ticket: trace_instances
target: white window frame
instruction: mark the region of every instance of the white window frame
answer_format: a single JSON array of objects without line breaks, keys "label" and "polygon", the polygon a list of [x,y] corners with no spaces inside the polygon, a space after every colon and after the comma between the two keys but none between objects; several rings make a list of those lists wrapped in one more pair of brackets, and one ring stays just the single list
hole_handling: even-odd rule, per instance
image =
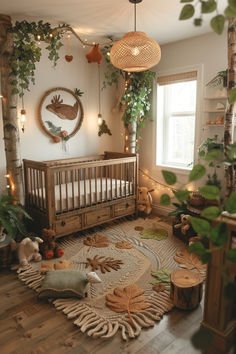
[{"label": "white window frame", "polygon": [[[195,125],[194,144],[194,159],[193,164],[198,158],[197,148],[200,144],[200,139],[203,121],[202,109],[203,87],[203,64],[197,64],[191,66],[181,67],[165,71],[158,72],[157,76],[162,76],[178,74],[195,71],[197,72],[197,86],[196,109]],[[156,91],[154,91],[155,98],[154,103],[156,98],[156,111],[154,112],[155,116],[155,132],[153,135],[153,145],[155,148],[153,153],[152,164],[152,170],[155,172],[161,172],[163,169],[175,172],[175,173],[184,175],[188,174],[192,167],[170,166],[160,163],[156,164],[157,158],[157,136],[159,140],[163,138],[163,134],[158,134],[157,129],[158,109],[160,114],[159,106],[161,99],[158,101],[157,93],[158,83],[156,86]],[[163,131],[163,125],[160,129]],[[161,142],[160,147],[161,145],[163,149],[163,145]],[[158,152],[163,154],[163,151]]]}]

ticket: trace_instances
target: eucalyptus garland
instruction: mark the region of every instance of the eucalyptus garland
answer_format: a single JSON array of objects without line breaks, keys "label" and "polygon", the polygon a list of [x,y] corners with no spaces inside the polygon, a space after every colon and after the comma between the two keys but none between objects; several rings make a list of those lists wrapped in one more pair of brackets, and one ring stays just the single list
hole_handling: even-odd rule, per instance
[{"label": "eucalyptus garland", "polygon": [[19,22],[17,21],[12,29],[14,45],[13,54],[10,59],[10,65],[12,70],[11,74],[14,78],[12,79],[11,84],[13,87],[13,93],[17,94],[21,97],[23,96],[26,90],[28,90],[31,83],[35,84],[35,77],[36,63],[39,62],[42,54],[42,50],[40,46],[41,41],[47,43],[46,49],[49,52],[48,57],[53,63],[54,68],[55,67],[59,58],[58,51],[63,46],[61,39],[63,35],[62,31],[58,31],[59,28],[67,26],[64,24],[55,28],[51,27],[50,23],[43,23],[43,21],[35,22],[31,22],[23,21]]}]

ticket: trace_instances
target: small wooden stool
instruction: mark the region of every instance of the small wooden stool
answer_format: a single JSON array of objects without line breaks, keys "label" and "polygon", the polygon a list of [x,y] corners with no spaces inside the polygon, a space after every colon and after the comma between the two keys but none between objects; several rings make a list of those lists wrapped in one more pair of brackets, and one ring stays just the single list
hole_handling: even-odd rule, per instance
[{"label": "small wooden stool", "polygon": [[174,304],[178,309],[191,310],[198,306],[201,300],[202,296],[203,279],[200,274],[189,270],[182,269],[178,269],[171,272],[170,283],[171,286],[170,291],[170,297]]}]

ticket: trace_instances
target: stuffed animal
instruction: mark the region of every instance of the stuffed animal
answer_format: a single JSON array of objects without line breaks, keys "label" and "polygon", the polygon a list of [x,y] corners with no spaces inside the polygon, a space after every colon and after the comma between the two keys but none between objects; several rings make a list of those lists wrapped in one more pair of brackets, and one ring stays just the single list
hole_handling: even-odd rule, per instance
[{"label": "stuffed animal", "polygon": [[41,261],[42,257],[40,253],[39,252],[39,244],[43,243],[43,241],[41,238],[37,237],[31,239],[31,238],[28,237],[23,239],[20,243],[18,247],[18,255],[20,266],[28,266],[30,261],[32,260],[37,261]]},{"label": "stuffed animal", "polygon": [[102,55],[99,49],[99,44],[95,44],[90,50],[87,54],[86,52],[86,57],[88,61],[88,63],[92,63],[94,62],[100,64],[102,60]]},{"label": "stuffed animal", "polygon": [[45,229],[45,227],[42,231],[42,236],[41,236],[43,240],[44,241],[42,245],[40,245],[40,252],[41,252],[44,259],[50,259],[55,257],[59,257],[63,256],[64,252],[65,251],[61,248],[59,246],[55,241],[55,234],[54,230],[50,229]]},{"label": "stuffed animal", "polygon": [[192,216],[185,214],[181,214],[180,217],[180,223],[175,224],[174,227],[176,229],[182,228],[181,229],[181,231],[183,235],[186,235],[187,231],[189,230],[191,225],[190,224],[190,217]]},{"label": "stuffed animal", "polygon": [[152,209],[151,204],[152,206],[152,198],[150,193],[154,191],[154,189],[148,190],[148,188],[146,187],[138,187],[138,199],[137,203],[138,207],[138,211],[143,212],[147,215],[148,215],[151,213]]},{"label": "stuffed animal", "polygon": [[52,262],[43,262],[41,265],[41,269],[39,270],[43,273],[44,273],[49,270],[55,270],[70,269],[74,269],[74,265],[69,263],[66,259],[61,259],[60,261]]}]

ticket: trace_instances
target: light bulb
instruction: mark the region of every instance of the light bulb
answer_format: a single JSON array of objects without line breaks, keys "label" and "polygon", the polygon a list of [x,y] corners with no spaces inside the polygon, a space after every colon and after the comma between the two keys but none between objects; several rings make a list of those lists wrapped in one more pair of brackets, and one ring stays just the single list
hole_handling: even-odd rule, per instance
[{"label": "light bulb", "polygon": [[125,138],[126,142],[128,139],[128,135],[126,135]]},{"label": "light bulb", "polygon": [[140,54],[140,49],[139,51],[138,47],[133,47],[135,48],[132,48],[131,52],[133,56],[136,56]]},{"label": "light bulb", "polygon": [[102,115],[100,114],[98,114],[98,121],[97,119],[98,126],[101,126],[103,121],[102,119]]},{"label": "light bulb", "polygon": [[53,34],[51,32],[49,36],[51,39],[53,36]]},{"label": "light bulb", "polygon": [[4,95],[0,94],[0,99],[4,97],[2,96]]},{"label": "light bulb", "polygon": [[39,35],[37,35],[37,39],[40,40],[41,38],[41,36]]},{"label": "light bulb", "polygon": [[20,119],[22,124],[24,124],[26,119],[26,111],[27,110],[23,109],[21,111],[21,119]]}]

